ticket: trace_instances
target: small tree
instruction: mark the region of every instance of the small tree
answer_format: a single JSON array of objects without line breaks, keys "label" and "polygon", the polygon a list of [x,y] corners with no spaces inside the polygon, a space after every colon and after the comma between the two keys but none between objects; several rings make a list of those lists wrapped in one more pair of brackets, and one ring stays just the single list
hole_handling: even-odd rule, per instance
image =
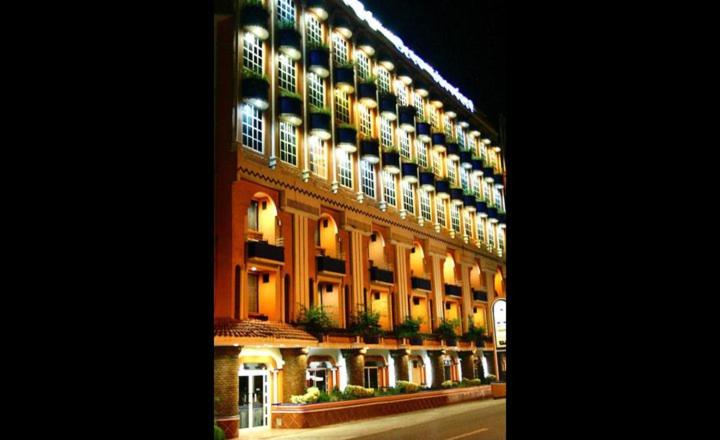
[{"label": "small tree", "polygon": [[356,335],[366,337],[379,337],[382,332],[379,322],[380,314],[369,311],[360,305],[359,306],[357,313],[351,317],[351,323],[350,330]]},{"label": "small tree", "polygon": [[469,317],[469,325],[467,333],[465,335],[466,341],[474,341],[478,345],[482,345],[483,341],[483,336],[485,335],[485,331],[484,327],[480,326],[475,326],[472,319],[472,314]]},{"label": "small tree", "polygon": [[449,320],[442,317],[440,323],[435,331],[435,333],[445,340],[455,339],[457,335],[455,330],[460,324],[460,320],[456,318],[456,319]]},{"label": "small tree", "polygon": [[395,332],[398,338],[412,338],[417,336],[419,332],[420,326],[422,322],[422,318],[414,319],[408,315],[402,323],[398,324],[395,328]]}]

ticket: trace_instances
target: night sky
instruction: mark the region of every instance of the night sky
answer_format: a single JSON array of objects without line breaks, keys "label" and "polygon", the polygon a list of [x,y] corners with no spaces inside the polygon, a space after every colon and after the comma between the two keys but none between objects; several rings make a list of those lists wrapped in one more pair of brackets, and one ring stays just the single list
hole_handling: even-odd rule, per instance
[{"label": "night sky", "polygon": [[505,17],[506,9],[505,0],[361,0],[365,7],[388,29],[402,39],[405,44],[433,67],[449,82],[460,89],[463,94],[472,100],[476,108],[486,115],[493,126],[499,131],[499,114],[506,114],[506,34]]}]

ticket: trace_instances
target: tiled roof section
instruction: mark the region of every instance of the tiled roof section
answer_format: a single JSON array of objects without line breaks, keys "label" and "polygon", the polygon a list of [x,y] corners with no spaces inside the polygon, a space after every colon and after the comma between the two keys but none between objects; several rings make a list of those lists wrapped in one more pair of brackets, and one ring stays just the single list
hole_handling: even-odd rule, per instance
[{"label": "tiled roof section", "polygon": [[303,330],[296,328],[288,324],[250,319],[239,321],[228,318],[217,318],[214,323],[214,336],[225,337],[248,337],[289,339],[317,341],[317,339]]}]

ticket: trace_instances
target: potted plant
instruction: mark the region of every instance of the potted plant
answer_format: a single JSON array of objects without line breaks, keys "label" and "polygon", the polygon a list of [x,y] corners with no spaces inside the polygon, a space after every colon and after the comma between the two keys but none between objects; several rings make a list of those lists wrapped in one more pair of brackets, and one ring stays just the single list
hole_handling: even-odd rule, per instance
[{"label": "potted plant", "polygon": [[279,21],[277,27],[278,37],[278,48],[280,52],[284,54],[289,58],[295,61],[299,60],[302,56],[301,47],[301,37],[299,32],[295,28],[295,23],[291,21]]},{"label": "potted plant", "polygon": [[241,14],[241,25],[244,30],[253,34],[261,40],[266,40],[269,36],[269,13],[260,0],[247,0]]},{"label": "potted plant", "polygon": [[435,192],[435,177],[433,169],[430,167],[422,167],[419,172],[419,182],[422,189],[428,192]]},{"label": "potted plant", "polygon": [[409,183],[413,183],[413,184],[418,182],[418,165],[415,160],[407,159],[403,159],[402,167],[402,180]]},{"label": "potted plant", "polygon": [[363,104],[369,108],[373,108],[377,107],[377,93],[376,78],[373,76],[369,76],[366,78],[360,79],[358,83],[358,96],[359,102]]},{"label": "potted plant", "polygon": [[356,138],[357,140],[357,131],[354,125],[346,123],[342,123],[337,126],[336,131],[336,142],[338,147],[351,154],[357,151]]},{"label": "potted plant", "polygon": [[336,86],[346,93],[353,93],[355,89],[354,88],[354,63],[350,62],[345,62],[343,63],[336,63],[334,66],[334,81]]},{"label": "potted plant", "polygon": [[307,61],[309,70],[316,74],[322,78],[326,78],[330,75],[329,66],[329,50],[328,46],[324,44],[311,43],[307,45]]},{"label": "potted plant", "polygon": [[377,139],[369,137],[361,133],[360,138],[360,153],[361,159],[366,161],[372,164],[377,164],[380,160],[380,152],[379,143]]},{"label": "potted plant", "polygon": [[423,338],[418,335],[422,318],[413,319],[411,316],[407,316],[404,321],[396,326],[395,331],[397,338],[405,338],[409,339],[411,345],[422,345]]},{"label": "potted plant", "polygon": [[420,141],[425,142],[431,142],[431,127],[429,123],[422,117],[416,116],[415,120],[416,124],[416,129],[417,137]]},{"label": "potted plant", "polygon": [[460,154],[460,164],[464,169],[468,170],[472,169],[472,151],[468,149],[464,148],[466,149],[461,149]]},{"label": "potted plant", "polygon": [[446,151],[446,135],[441,132],[431,132],[431,136],[433,151],[440,153]]},{"label": "potted plant", "polygon": [[394,175],[400,173],[400,161],[399,154],[398,150],[394,147],[387,147],[382,153],[383,169],[387,172]]},{"label": "potted plant", "polygon": [[393,121],[397,119],[397,98],[394,94],[385,92],[379,95],[379,111],[382,117],[388,120]]},{"label": "potted plant", "polygon": [[301,304],[300,305],[300,315],[297,323],[302,326],[306,331],[322,341],[324,335],[326,335],[330,328],[334,328],[335,324],[333,320],[325,310],[323,306],[312,306],[308,308]]},{"label": "potted plant", "polygon": [[449,320],[441,317],[441,321],[437,328],[435,332],[438,336],[445,340],[447,346],[456,346],[457,344],[456,336],[457,336],[455,329],[460,325],[460,321],[458,318]]},{"label": "potted plant", "polygon": [[460,159],[460,149],[458,144],[455,138],[447,136],[446,139],[446,143],[447,159],[451,160],[456,161]]},{"label": "potted plant", "polygon": [[485,331],[484,327],[480,326],[475,326],[472,320],[473,319],[472,315],[469,315],[469,324],[468,331],[464,334],[464,339],[469,342],[474,342],[478,346],[482,346],[484,338]]},{"label": "potted plant", "polygon": [[302,124],[302,98],[299,94],[282,89],[280,89],[279,103],[278,107],[280,120],[294,126],[298,126]]},{"label": "potted plant", "polygon": [[329,109],[310,106],[309,120],[310,134],[318,137],[323,140],[329,140],[331,137],[331,112]]},{"label": "potted plant", "polygon": [[266,110],[269,106],[268,96],[269,90],[269,82],[267,77],[250,69],[243,68],[242,81],[242,92],[243,102],[253,106],[261,110]]},{"label": "potted plant", "polygon": [[398,107],[399,123],[400,128],[406,131],[411,133],[415,131],[415,122],[414,118],[416,113],[415,107],[411,106],[402,106],[402,105]]},{"label": "potted plant", "polygon": [[355,315],[351,317],[351,325],[350,327],[353,333],[357,336],[362,336],[366,343],[378,343],[378,339],[382,332],[379,322],[380,314],[371,312],[361,306]]}]

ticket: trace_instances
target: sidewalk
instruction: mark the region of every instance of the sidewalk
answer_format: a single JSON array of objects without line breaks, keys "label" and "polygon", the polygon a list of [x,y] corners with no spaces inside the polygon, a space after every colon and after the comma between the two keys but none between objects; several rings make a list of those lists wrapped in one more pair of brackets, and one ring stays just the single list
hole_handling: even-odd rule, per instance
[{"label": "sidewalk", "polygon": [[299,429],[273,429],[265,428],[259,431],[241,434],[240,440],[281,439],[299,439],[340,440],[372,435],[391,430],[410,427],[436,419],[505,404],[505,399],[486,399],[478,401],[463,403],[425,410],[411,412],[400,414],[326,426],[317,428]]}]

